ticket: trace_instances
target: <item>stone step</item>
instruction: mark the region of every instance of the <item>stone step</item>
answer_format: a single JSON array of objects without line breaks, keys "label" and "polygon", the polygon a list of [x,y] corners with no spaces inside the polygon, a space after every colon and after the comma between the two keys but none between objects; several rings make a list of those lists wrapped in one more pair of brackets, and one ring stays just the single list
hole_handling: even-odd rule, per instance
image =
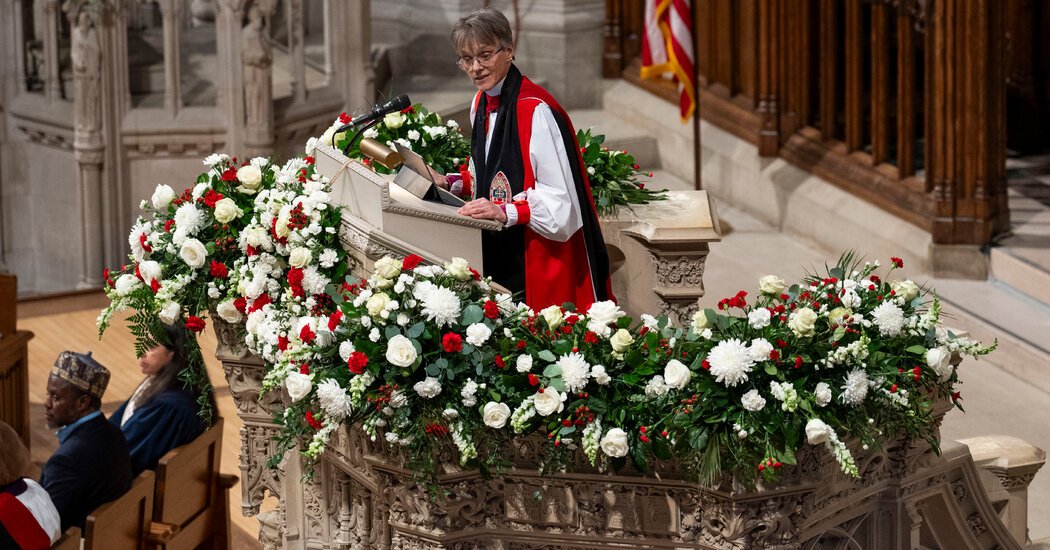
[{"label": "stone step", "polygon": [[655,140],[660,161],[659,168],[667,171],[682,179],[689,181],[693,178],[694,154],[691,124],[680,122],[678,107],[657,97],[637,86],[622,79],[604,81],[603,104],[603,112],[612,114],[625,125],[641,135],[648,136]]},{"label": "stone step", "polygon": [[1031,298],[1045,305],[1050,306],[1050,249],[1009,245],[993,247],[990,252],[990,277],[999,282],[1010,286]]},{"label": "stone step", "polygon": [[577,130],[590,129],[592,134],[604,134],[606,138],[603,145],[611,149],[626,151],[634,157],[636,162],[644,169],[655,170],[662,166],[656,140],[644,130],[630,123],[606,110],[573,110],[569,114],[573,124]]}]

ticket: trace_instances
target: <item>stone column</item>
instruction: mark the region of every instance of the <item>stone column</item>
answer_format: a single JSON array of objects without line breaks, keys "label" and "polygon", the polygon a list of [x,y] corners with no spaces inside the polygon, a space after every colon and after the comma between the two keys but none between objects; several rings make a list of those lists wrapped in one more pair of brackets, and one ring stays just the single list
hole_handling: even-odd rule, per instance
[{"label": "stone column", "polygon": [[[20,93],[26,91],[26,75],[25,58],[26,40],[23,31],[22,25],[17,23],[10,26],[14,30],[6,43],[14,49],[9,50],[18,53],[13,56],[12,62],[14,72],[12,81],[17,82],[17,91]],[[12,21],[19,22],[23,21],[23,5],[21,1],[9,0],[5,5],[5,10],[8,3],[11,5]],[[4,92],[9,95],[6,97],[13,97],[14,92],[9,85]]]},{"label": "stone column", "polygon": [[220,111],[227,114],[226,152],[236,156],[243,150],[243,128],[245,116],[243,90],[244,83],[240,53],[242,49],[242,27],[245,15],[247,0],[219,0],[216,24],[218,87],[217,105]]},{"label": "stone column", "polygon": [[375,96],[375,75],[371,60],[371,0],[325,0],[326,25],[325,32],[331,69],[334,77],[332,84],[342,95],[346,102],[347,111],[374,101]]},{"label": "stone column", "polygon": [[300,104],[306,102],[307,90],[306,73],[305,38],[304,0],[288,0],[286,4],[286,15],[288,23],[289,48],[292,60],[292,83],[293,103]]},{"label": "stone column", "polygon": [[74,77],[74,153],[77,164],[78,191],[81,210],[82,268],[78,288],[99,287],[102,283],[101,276],[104,264],[103,229],[102,176],[104,152],[104,143],[102,137],[102,47],[99,15],[81,5],[69,5],[68,14],[72,29],[72,48],[71,55]]},{"label": "stone column", "polygon": [[163,45],[165,72],[165,108],[173,117],[181,107],[180,56],[180,33],[182,13],[182,0],[161,0],[159,4],[163,23]]},{"label": "stone column", "polygon": [[59,0],[45,0],[45,13],[44,62],[45,66],[43,75],[45,94],[49,101],[57,101],[62,99],[62,88],[59,69],[59,16]]}]

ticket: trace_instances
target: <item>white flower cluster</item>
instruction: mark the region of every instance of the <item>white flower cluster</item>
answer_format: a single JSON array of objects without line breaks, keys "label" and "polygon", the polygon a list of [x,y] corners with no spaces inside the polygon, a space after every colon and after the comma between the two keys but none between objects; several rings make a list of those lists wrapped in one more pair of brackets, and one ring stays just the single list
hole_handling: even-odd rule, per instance
[{"label": "white flower cluster", "polygon": [[782,382],[770,381],[770,392],[773,397],[782,403],[782,410],[789,412],[795,412],[799,404],[799,398],[796,388],[789,382]]}]

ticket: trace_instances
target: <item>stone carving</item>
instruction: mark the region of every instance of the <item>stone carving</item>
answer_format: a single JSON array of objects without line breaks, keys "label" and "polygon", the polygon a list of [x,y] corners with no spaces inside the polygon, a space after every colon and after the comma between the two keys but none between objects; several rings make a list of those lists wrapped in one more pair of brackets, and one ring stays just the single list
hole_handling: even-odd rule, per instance
[{"label": "stone carving", "polygon": [[652,251],[652,269],[656,273],[659,284],[674,287],[686,286],[702,288],[702,283],[706,259],[706,254],[696,256],[676,255],[663,255]]},{"label": "stone carving", "polygon": [[272,134],[273,118],[272,75],[273,54],[269,38],[268,26],[265,19],[265,6],[257,2],[248,9],[248,23],[244,28],[242,36],[243,42],[242,60],[244,67],[244,84],[246,123],[250,135],[257,134],[268,138]]},{"label": "stone carving", "polygon": [[101,79],[102,73],[100,36],[95,21],[87,9],[81,8],[76,16],[76,24],[72,33],[72,50],[71,54],[74,77],[74,109],[75,131],[79,139],[81,135],[88,142],[101,128],[102,117],[101,112]]}]

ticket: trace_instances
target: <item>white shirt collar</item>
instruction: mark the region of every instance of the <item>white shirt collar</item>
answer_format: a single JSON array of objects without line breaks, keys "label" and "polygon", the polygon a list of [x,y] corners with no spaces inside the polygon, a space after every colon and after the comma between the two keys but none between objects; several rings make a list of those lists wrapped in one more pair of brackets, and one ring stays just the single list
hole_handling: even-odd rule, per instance
[{"label": "white shirt collar", "polygon": [[494,86],[489,90],[488,89],[485,93],[490,96],[497,96],[501,94],[502,88],[504,83],[506,79],[506,76],[502,79]]}]

